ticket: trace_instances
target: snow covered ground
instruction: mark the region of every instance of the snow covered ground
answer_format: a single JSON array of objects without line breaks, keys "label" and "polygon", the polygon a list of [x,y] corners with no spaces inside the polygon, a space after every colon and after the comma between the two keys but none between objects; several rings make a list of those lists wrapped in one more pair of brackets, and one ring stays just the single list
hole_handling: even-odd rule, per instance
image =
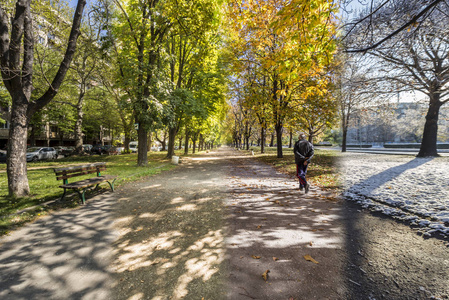
[{"label": "snow covered ground", "polygon": [[449,157],[427,158],[418,158],[407,155],[390,155],[346,152],[341,156],[340,163],[345,189],[344,196],[348,199],[359,202],[363,207],[389,215],[401,220],[410,221],[412,225],[418,225],[425,236],[435,233],[439,233],[449,238]]}]

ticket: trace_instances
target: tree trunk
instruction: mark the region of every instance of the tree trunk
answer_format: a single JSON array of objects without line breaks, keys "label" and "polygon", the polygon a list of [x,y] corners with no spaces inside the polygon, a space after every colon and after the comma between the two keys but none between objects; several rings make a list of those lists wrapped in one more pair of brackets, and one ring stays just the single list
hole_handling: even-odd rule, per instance
[{"label": "tree trunk", "polygon": [[78,155],[83,153],[83,145],[82,126],[84,113],[83,112],[83,107],[84,93],[80,93],[77,106],[76,105],[77,113],[77,119],[76,119],[74,131],[75,131],[75,151]]},{"label": "tree trunk", "polygon": [[148,162],[147,142],[148,136],[147,132],[144,127],[140,123],[137,131],[138,133],[138,156],[137,165],[140,166],[147,166]]},{"label": "tree trunk", "polygon": [[179,144],[178,149],[182,149],[182,145],[183,137],[182,134],[179,138]]},{"label": "tree trunk", "polygon": [[131,140],[130,139],[129,133],[127,134],[125,130],[125,135],[124,146],[125,150],[129,150],[129,144]]},{"label": "tree trunk", "polygon": [[277,149],[277,158],[283,158],[282,138],[282,131],[283,127],[282,124],[277,124],[275,129],[276,131]]},{"label": "tree trunk", "polygon": [[189,140],[189,136],[190,134],[189,129],[188,131],[186,126],[185,142],[184,147],[185,147],[184,150],[184,154],[186,155],[188,154]]},{"label": "tree trunk", "polygon": [[262,154],[265,153],[265,140],[266,138],[265,133],[265,129],[262,125],[261,130],[261,152]]},{"label": "tree trunk", "polygon": [[347,126],[344,126],[342,134],[342,150],[340,151],[345,152],[346,152],[347,136],[347,132],[348,130]]},{"label": "tree trunk", "polygon": [[166,158],[167,158],[171,159],[174,154],[175,141],[177,132],[178,131],[176,127],[172,127],[174,128],[169,128],[169,135],[168,148],[168,152]]},{"label": "tree trunk", "polygon": [[196,138],[192,140],[193,145],[192,146],[192,153],[195,154],[196,142]]},{"label": "tree trunk", "polygon": [[349,120],[349,114],[341,113],[343,114],[342,117],[342,152],[346,152],[347,150],[347,136]]},{"label": "tree trunk", "polygon": [[439,111],[442,104],[439,100],[439,94],[434,93],[432,98],[430,100],[429,108],[426,116],[426,120],[423,133],[423,138],[421,143],[420,150],[417,157],[421,157],[438,156],[437,149],[437,143],[438,123]]},{"label": "tree trunk", "polygon": [[11,124],[9,134],[8,147],[7,154],[8,152],[7,166],[8,184],[9,196],[27,196],[30,192],[27,175],[26,151],[27,145],[27,138],[28,120],[27,115],[28,101],[25,95],[19,91],[13,95],[13,101],[11,115]]},{"label": "tree trunk", "polygon": [[309,129],[309,133],[308,140],[312,145],[313,143],[313,138],[314,136],[313,129]]},{"label": "tree trunk", "polygon": [[293,136],[293,131],[294,130],[290,129],[289,136],[289,148],[292,148]]},{"label": "tree trunk", "polygon": [[270,145],[268,146],[272,147],[274,146],[274,144],[275,132],[272,132],[271,134],[271,138]]}]

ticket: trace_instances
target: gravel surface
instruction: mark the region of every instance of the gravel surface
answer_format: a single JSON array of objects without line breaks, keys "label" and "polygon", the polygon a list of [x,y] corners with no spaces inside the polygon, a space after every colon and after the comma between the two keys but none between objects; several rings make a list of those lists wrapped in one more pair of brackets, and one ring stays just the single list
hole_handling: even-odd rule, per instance
[{"label": "gravel surface", "polygon": [[417,158],[413,156],[352,153],[345,153],[340,160],[343,176],[345,191],[343,195],[346,199],[350,199],[358,202],[364,207],[407,222],[414,226],[421,227],[420,232],[426,236],[437,235],[447,238],[449,237],[449,157],[427,158]]}]

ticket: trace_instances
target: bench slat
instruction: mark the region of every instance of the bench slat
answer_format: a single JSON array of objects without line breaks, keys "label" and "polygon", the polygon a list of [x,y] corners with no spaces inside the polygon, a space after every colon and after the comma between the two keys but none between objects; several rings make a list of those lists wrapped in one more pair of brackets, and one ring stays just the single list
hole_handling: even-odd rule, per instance
[{"label": "bench slat", "polygon": [[97,170],[92,170],[90,171],[84,171],[76,173],[71,173],[73,174],[67,175],[57,176],[56,180],[61,180],[84,175],[95,173],[97,173]]},{"label": "bench slat", "polygon": [[79,171],[92,170],[106,170],[106,166],[99,166],[95,167],[86,167],[74,169],[61,171],[56,172],[55,171],[56,175],[64,174],[68,174],[75,173]]},{"label": "bench slat", "polygon": [[79,189],[88,187],[99,183],[113,179],[117,177],[118,176],[108,175],[102,175],[104,176],[100,176],[83,180],[67,184],[62,185],[58,186],[61,188],[72,189]]},{"label": "bench slat", "polygon": [[106,163],[104,162],[99,162],[101,163],[96,163],[83,165],[66,167],[60,168],[55,168],[54,171],[56,173],[65,171],[76,170],[82,168],[95,168],[98,166],[106,167]]}]

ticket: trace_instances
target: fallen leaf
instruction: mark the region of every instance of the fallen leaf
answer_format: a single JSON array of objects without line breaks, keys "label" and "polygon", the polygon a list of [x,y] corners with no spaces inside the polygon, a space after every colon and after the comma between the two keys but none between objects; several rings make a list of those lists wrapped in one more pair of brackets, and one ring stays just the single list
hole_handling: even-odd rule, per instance
[{"label": "fallen leaf", "polygon": [[263,226],[261,225],[259,225],[258,224],[257,229],[259,229]]},{"label": "fallen leaf", "polygon": [[316,264],[318,264],[320,263],[315,260],[309,255],[305,255],[304,258],[305,260],[310,261]]},{"label": "fallen leaf", "polygon": [[262,274],[263,279],[266,281],[268,280],[268,273],[271,271],[267,270]]},{"label": "fallen leaf", "polygon": [[313,242],[309,242],[309,245],[312,246],[313,246]]},{"label": "fallen leaf", "polygon": [[279,259],[277,257],[273,257],[273,261],[277,261]]},{"label": "fallen leaf", "polygon": [[262,257],[260,256],[252,255],[251,257],[255,259],[259,259]]}]

